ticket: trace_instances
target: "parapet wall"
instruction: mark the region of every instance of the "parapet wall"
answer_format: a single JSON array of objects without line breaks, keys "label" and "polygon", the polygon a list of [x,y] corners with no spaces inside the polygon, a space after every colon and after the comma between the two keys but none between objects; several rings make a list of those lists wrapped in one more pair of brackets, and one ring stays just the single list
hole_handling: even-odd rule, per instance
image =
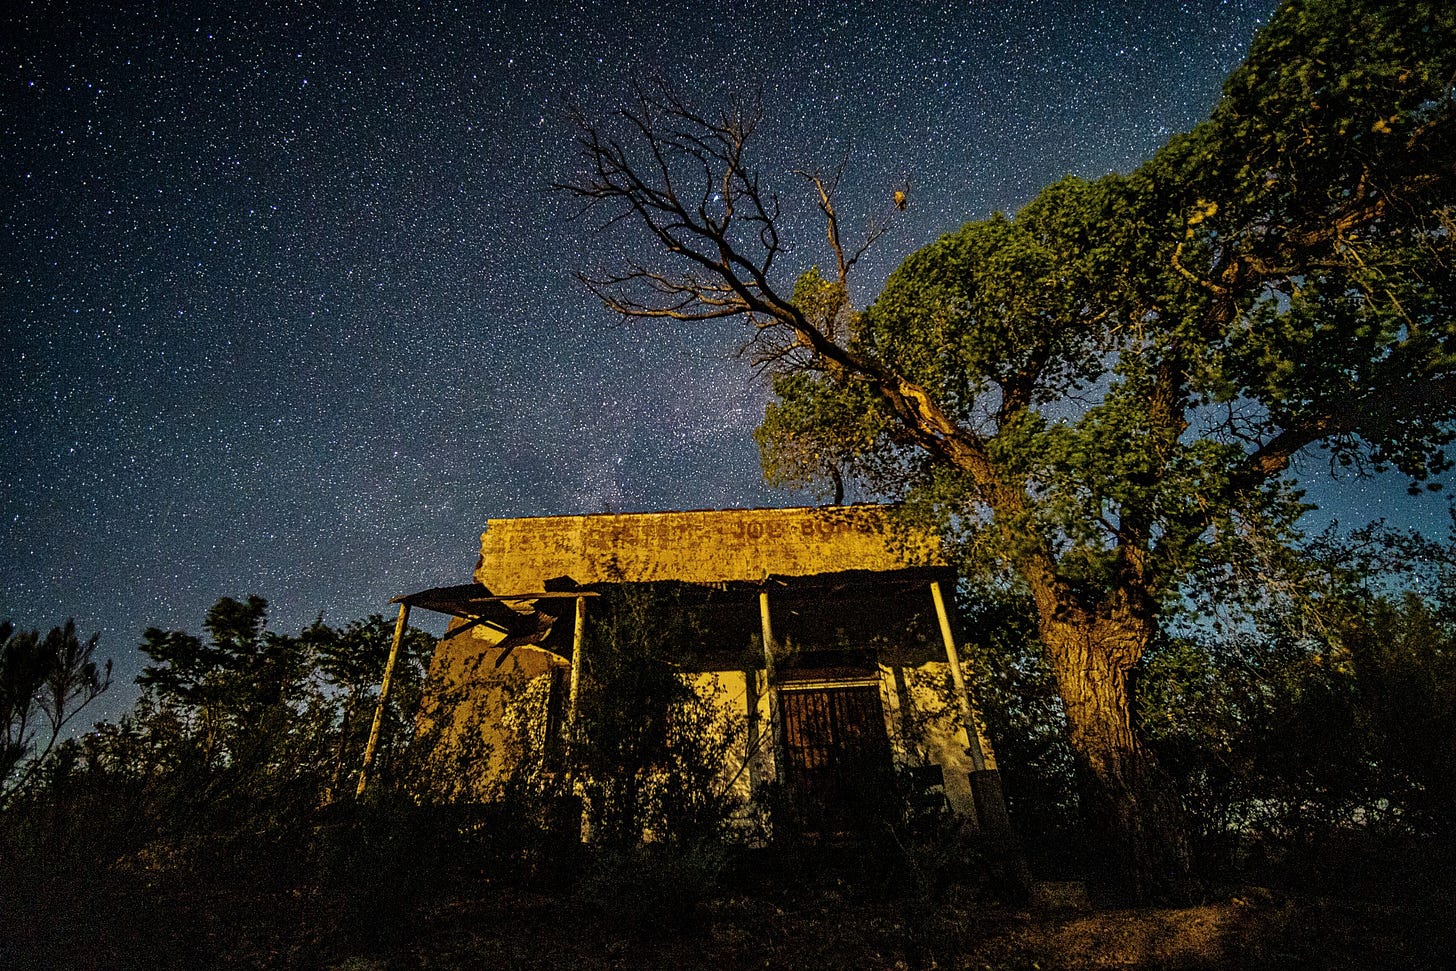
[{"label": "parapet wall", "polygon": [[911,537],[891,524],[886,507],[866,504],[810,508],[717,510],[490,520],[482,538],[481,557],[474,579],[500,594],[542,590],[547,579],[565,576],[579,582],[677,580],[691,582],[758,580],[769,574],[799,576],[846,570],[896,570],[907,566],[937,563],[934,544],[924,537]]}]

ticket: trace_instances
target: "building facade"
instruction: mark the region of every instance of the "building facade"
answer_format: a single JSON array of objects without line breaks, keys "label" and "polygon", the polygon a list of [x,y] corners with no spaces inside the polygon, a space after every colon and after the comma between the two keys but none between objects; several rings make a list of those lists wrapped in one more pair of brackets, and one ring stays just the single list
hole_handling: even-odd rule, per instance
[{"label": "building facade", "polygon": [[694,618],[666,648],[667,662],[736,729],[721,750],[717,779],[741,818],[765,820],[769,792],[778,794],[771,827],[788,823],[816,833],[848,833],[870,813],[900,812],[910,805],[943,809],[986,830],[1004,830],[1006,822],[995,761],[958,656],[963,642],[954,625],[955,572],[938,559],[935,544],[896,528],[885,506],[856,505],[814,508],[750,509],[490,520],[472,584],[430,590],[400,598],[402,616],[412,607],[443,611],[455,618],[432,659],[422,725],[455,752],[474,749],[473,768],[488,783],[523,771],[522,760],[554,760],[567,771],[581,713],[594,630],[611,623],[625,593]]}]

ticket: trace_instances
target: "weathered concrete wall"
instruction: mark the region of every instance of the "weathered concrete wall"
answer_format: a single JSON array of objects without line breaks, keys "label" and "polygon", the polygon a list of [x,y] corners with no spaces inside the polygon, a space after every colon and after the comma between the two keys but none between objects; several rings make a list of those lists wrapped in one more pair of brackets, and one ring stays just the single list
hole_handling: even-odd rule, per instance
[{"label": "weathered concrete wall", "polygon": [[[523,754],[522,748],[540,750],[545,723],[545,706],[552,667],[568,667],[567,662],[543,651],[531,649],[514,650],[500,665],[499,633],[478,626],[465,633],[440,642],[431,660],[417,730],[431,740],[438,777],[434,782],[441,791],[486,798],[494,797],[492,788],[505,780]],[[456,769],[467,764],[473,771],[463,774]],[[533,725],[519,724],[524,718]]]},{"label": "weathered concrete wall", "polygon": [[[945,662],[930,662],[922,665],[902,668],[894,679],[901,708],[901,728],[910,764],[938,764],[944,772],[944,789],[953,811],[958,815],[975,818],[975,810],[969,776],[975,766],[968,752],[970,739],[962,719],[952,683],[949,664]],[[980,740],[988,767],[995,768],[995,762],[988,742],[983,735]]]},{"label": "weathered concrete wall", "polygon": [[674,580],[696,582],[761,579],[768,574],[800,576],[853,569],[890,570],[936,562],[933,545],[924,537],[909,538],[891,524],[884,506],[857,505],[844,507],[757,509],[547,517],[490,521],[482,537],[481,556],[474,578],[498,594],[541,591],[546,580],[566,576],[578,582]]}]

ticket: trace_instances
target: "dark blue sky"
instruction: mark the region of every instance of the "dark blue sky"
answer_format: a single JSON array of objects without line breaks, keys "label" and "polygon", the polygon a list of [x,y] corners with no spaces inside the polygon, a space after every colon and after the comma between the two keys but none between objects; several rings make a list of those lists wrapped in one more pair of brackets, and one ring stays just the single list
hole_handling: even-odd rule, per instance
[{"label": "dark blue sky", "polygon": [[[879,212],[895,183],[912,180],[911,210],[860,272],[863,299],[908,252],[967,220],[1017,206],[1059,175],[1127,169],[1205,113],[1272,4],[1267,0],[805,4],[733,1],[714,4],[275,4],[111,4],[19,3],[3,16],[0,386],[0,616],[44,628],[73,615],[84,632],[98,629],[125,682],[135,673],[134,647],[144,626],[193,629],[218,596],[257,593],[272,601],[275,628],[296,629],[319,614],[338,624],[381,609],[397,593],[468,578],[487,517],[793,503],[762,486],[752,437],[766,394],[734,352],[740,336],[732,330],[618,324],[572,281],[571,271],[597,262],[599,243],[544,186],[574,171],[568,105],[603,114],[618,102],[633,74],[659,76],[704,104],[759,85],[769,114],[759,157],[767,179],[792,193],[789,169],[852,160],[841,212]],[[1439,527],[1445,500],[1406,500],[1402,481],[1323,486],[1316,496],[1345,521],[1382,516]],[[788,200],[789,274],[823,257],[805,203]]]}]

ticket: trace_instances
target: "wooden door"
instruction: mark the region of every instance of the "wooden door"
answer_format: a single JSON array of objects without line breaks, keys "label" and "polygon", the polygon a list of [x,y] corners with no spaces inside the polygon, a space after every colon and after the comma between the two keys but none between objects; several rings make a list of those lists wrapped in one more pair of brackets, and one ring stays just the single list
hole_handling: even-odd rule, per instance
[{"label": "wooden door", "polygon": [[780,696],[785,739],[786,781],[797,822],[807,831],[826,835],[849,834],[876,828],[893,806],[892,763],[878,686],[871,684],[856,685],[783,689]]}]

